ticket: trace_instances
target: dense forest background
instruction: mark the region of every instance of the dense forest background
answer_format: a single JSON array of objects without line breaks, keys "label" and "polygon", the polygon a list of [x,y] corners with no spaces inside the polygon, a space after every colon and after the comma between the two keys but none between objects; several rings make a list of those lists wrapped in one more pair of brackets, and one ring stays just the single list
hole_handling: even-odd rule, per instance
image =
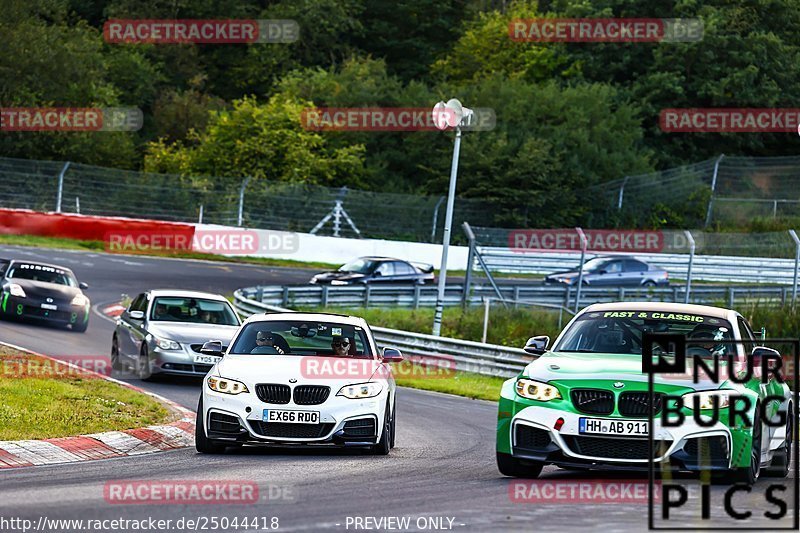
[{"label": "dense forest background", "polygon": [[[239,182],[241,175],[272,182],[292,182],[390,192],[440,194],[446,190],[453,135],[435,132],[315,132],[302,129],[299,114],[308,106],[384,106],[429,107],[439,100],[457,97],[468,106],[495,108],[497,128],[464,135],[458,196],[486,200],[516,216],[521,201],[531,213],[542,213],[549,225],[570,224],[585,202],[576,192],[609,180],[703,160],[722,154],[763,156],[796,155],[800,137],[788,134],[709,134],[663,133],[657,125],[660,109],[688,107],[795,107],[800,90],[800,0],[670,0],[659,2],[624,0],[461,1],[457,0],[0,0],[0,106],[137,106],[144,112],[144,126],[139,132],[53,133],[4,132],[0,137],[0,156],[34,159],[64,160],[119,168],[181,174],[195,180]],[[163,19],[295,19],[301,27],[301,39],[291,44],[218,45],[106,44],[101,31],[108,18]],[[688,43],[517,43],[508,38],[509,19],[541,17],[583,17],[702,18],[705,28],[704,40]]]}]

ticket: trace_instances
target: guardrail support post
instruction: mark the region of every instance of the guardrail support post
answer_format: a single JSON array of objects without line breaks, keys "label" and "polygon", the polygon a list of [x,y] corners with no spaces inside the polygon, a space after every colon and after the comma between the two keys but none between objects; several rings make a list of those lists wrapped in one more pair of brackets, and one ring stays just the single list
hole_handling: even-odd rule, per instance
[{"label": "guardrail support post", "polygon": [[797,295],[798,281],[798,269],[800,265],[800,239],[793,228],[789,233],[795,243],[796,248],[794,270],[793,275],[792,298],[791,303],[793,309],[796,302]]},{"label": "guardrail support post", "polygon": [[371,289],[368,283],[365,286],[364,303],[364,307],[367,308],[369,307]]},{"label": "guardrail support post", "polygon": [[263,288],[262,286],[258,286],[256,290],[256,300],[263,303]]},{"label": "guardrail support post", "polygon": [[64,176],[71,163],[67,161],[59,174],[58,179],[58,183],[56,205],[56,212],[61,214],[62,210],[63,184]]},{"label": "guardrail support post", "polygon": [[328,305],[328,298],[329,286],[327,285],[322,285],[321,288],[322,289],[321,306],[325,309]]},{"label": "guardrail support post", "polygon": [[421,286],[419,285],[414,285],[413,309],[417,310],[419,307],[421,292]]},{"label": "guardrail support post", "polygon": [[712,178],[711,189],[711,193],[708,204],[706,218],[704,228],[707,228],[710,223],[711,219],[713,200],[714,195],[717,181],[719,165],[722,160],[725,156],[723,153],[716,161],[714,167]]},{"label": "guardrail support post", "polygon": [[685,299],[684,303],[689,303],[690,297],[691,286],[692,276],[692,270],[696,244],[691,232],[687,230],[684,232],[688,242],[690,246],[690,253],[688,266],[687,271],[686,289],[685,294]]},{"label": "guardrail support post", "polygon": [[283,307],[287,307],[289,302],[289,289],[288,285],[283,287],[282,296],[282,305]]},{"label": "guardrail support post", "polygon": [[465,277],[464,290],[462,296],[462,306],[468,305],[469,295],[471,287],[472,268],[473,268],[475,256],[475,243],[476,239],[474,233],[471,229],[470,225],[465,221],[462,226],[468,239],[468,254]]},{"label": "guardrail support post", "polygon": [[735,294],[735,290],[732,286],[728,288],[728,300],[729,308],[732,309],[734,308]]},{"label": "guardrail support post", "polygon": [[586,237],[582,229],[578,227],[576,230],[579,236],[581,244],[581,256],[579,268],[579,274],[576,292],[575,309],[576,314],[579,310],[581,293],[583,278],[583,272],[585,261],[585,255],[588,242]]}]

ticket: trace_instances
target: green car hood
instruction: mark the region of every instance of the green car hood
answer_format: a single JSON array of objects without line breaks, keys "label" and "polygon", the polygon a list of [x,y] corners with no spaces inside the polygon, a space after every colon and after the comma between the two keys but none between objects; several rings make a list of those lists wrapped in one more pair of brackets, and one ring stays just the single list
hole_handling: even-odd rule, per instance
[{"label": "green car hood", "polygon": [[[637,382],[647,382],[648,376],[642,372],[642,357],[638,354],[616,354],[559,352],[547,352],[528,365],[523,372],[524,376],[541,382],[579,380],[607,380]],[[696,390],[708,390],[717,389],[725,382],[727,375],[724,362],[720,361],[720,383],[712,382],[701,370],[699,383],[694,383],[691,373],[691,366],[687,359],[687,373],[680,375],[670,374],[666,376],[659,374],[655,375],[654,382],[689,387]]]}]

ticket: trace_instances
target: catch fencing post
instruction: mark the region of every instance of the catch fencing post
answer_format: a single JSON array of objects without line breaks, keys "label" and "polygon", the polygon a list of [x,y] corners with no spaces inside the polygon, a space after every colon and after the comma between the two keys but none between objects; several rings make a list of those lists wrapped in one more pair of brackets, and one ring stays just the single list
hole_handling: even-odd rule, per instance
[{"label": "catch fencing post", "polygon": [[694,239],[690,231],[687,230],[684,232],[690,246],[690,253],[687,274],[685,297],[684,303],[689,303],[691,287],[693,261],[695,253],[696,244]]},{"label": "catch fencing post", "polygon": [[242,182],[240,190],[239,198],[238,219],[238,227],[241,227],[243,224],[243,214],[244,196],[246,187],[251,178],[252,177],[246,177]]},{"label": "catch fencing post", "polygon": [[436,229],[438,218],[438,213],[441,205],[445,199],[444,195],[440,197],[434,208],[432,224],[431,239],[431,243],[435,243],[435,237]]},{"label": "catch fencing post", "polygon": [[198,225],[203,223],[203,216],[204,208],[203,204],[200,204],[199,209]]},{"label": "catch fencing post", "polygon": [[80,214],[80,200],[78,196],[75,197],[76,213],[79,214]]},{"label": "catch fencing post", "polygon": [[796,300],[797,295],[798,277],[798,268],[800,265],[800,239],[797,235],[795,230],[791,229],[789,233],[795,243],[796,248],[794,268],[793,278],[792,299],[792,308],[794,308]]},{"label": "catch fencing post", "polygon": [[624,189],[627,182],[629,178],[629,176],[625,176],[621,185],[618,196],[618,203],[617,207],[619,211],[620,210],[622,209],[623,201]]},{"label": "catch fencing post", "polygon": [[62,210],[63,182],[64,176],[71,163],[67,161],[58,176],[58,183],[56,205],[56,212],[61,214]]},{"label": "catch fencing post", "polygon": [[719,165],[722,160],[725,156],[723,153],[716,161],[714,167],[713,175],[712,176],[711,193],[708,204],[706,218],[704,228],[707,228],[710,223],[711,219],[713,200],[714,195],[717,181]]},{"label": "catch fencing post", "polygon": [[575,313],[579,311],[580,300],[583,280],[583,272],[585,261],[585,255],[588,241],[583,230],[577,226],[576,230],[579,236],[581,243],[581,256],[579,268],[578,285],[577,283],[575,306]]},{"label": "catch fencing post", "polygon": [[468,254],[465,277],[464,288],[462,295],[462,306],[468,305],[469,298],[469,294],[471,286],[472,268],[474,263],[475,247],[475,243],[476,239],[474,233],[471,229],[470,225],[465,221],[462,226],[468,239]]}]

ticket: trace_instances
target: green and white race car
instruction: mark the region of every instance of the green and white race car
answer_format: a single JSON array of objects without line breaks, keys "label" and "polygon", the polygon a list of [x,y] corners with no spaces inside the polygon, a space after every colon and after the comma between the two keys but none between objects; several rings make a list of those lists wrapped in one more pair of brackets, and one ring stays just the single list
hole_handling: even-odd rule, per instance
[{"label": "green and white race car", "polygon": [[[739,313],[731,310],[697,305],[628,302],[590,305],[573,318],[548,351],[549,337],[531,337],[524,350],[541,356],[502,386],[497,425],[497,464],[502,475],[535,478],[546,464],[582,469],[647,469],[652,459],[657,470],[710,471],[724,482],[754,483],[760,474],[788,476],[795,412],[792,393],[783,378],[779,353],[759,345],[751,327]],[[648,410],[649,405],[648,374],[643,373],[642,332],[682,335],[686,337],[686,372],[654,375],[653,396],[654,455],[650,458]],[[715,363],[720,365],[718,378],[712,379],[700,369],[696,380],[693,372],[695,359],[713,369]],[[754,363],[748,376],[748,358]]]}]

